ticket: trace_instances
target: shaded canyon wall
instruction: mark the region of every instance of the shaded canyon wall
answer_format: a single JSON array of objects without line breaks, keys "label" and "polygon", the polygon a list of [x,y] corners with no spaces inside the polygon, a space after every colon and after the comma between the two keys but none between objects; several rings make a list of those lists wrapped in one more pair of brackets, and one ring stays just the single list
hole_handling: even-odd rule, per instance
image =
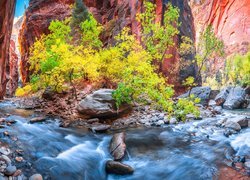
[{"label": "shaded canyon wall", "polygon": [[9,73],[9,53],[10,41],[14,16],[15,4],[15,0],[1,0],[0,3],[0,99],[2,99],[5,94],[6,89],[6,85],[8,81],[9,77],[7,76]]}]

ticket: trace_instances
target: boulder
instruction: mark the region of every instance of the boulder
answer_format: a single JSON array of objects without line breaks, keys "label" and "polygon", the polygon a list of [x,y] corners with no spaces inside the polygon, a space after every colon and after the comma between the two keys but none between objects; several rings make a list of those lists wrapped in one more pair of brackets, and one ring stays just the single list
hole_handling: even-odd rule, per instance
[{"label": "boulder", "polygon": [[77,109],[79,113],[86,117],[93,118],[101,118],[116,117],[121,114],[125,112],[130,109],[130,106],[128,104],[124,104],[117,110],[115,103],[115,101],[112,96],[113,89],[101,89],[97,91],[96,91],[92,94],[89,95],[79,103]]},{"label": "boulder", "polygon": [[189,91],[184,94],[179,96],[178,98],[186,98],[190,95],[189,94],[191,95],[192,94],[196,97],[200,99],[200,103],[203,105],[207,105],[210,97],[211,89],[210,87],[195,87],[191,89],[191,92]]},{"label": "boulder", "polygon": [[243,88],[239,87],[233,87],[235,88],[231,88],[229,93],[224,104],[223,103],[223,108],[228,109],[236,109],[241,108],[242,104],[243,105],[245,101],[245,95],[246,97],[245,90]]},{"label": "boulder", "polygon": [[236,131],[240,131],[241,130],[241,126],[236,122],[229,120],[228,120],[222,125],[226,128],[228,128]]},{"label": "boulder", "polygon": [[229,121],[232,121],[237,123],[242,127],[240,128],[244,128],[248,127],[248,126],[250,119],[248,117],[244,116],[237,116],[237,117],[229,119]]},{"label": "boulder", "polygon": [[124,164],[120,162],[110,160],[106,162],[106,171],[107,173],[116,174],[120,175],[133,174],[134,170],[131,166]]},{"label": "boulder", "polygon": [[119,133],[117,133],[113,135],[112,140],[111,138],[110,149],[109,147],[111,155],[114,157],[114,160],[121,160],[125,155],[126,148],[125,139],[125,133],[123,132]]},{"label": "boulder", "polygon": [[218,95],[216,96],[214,100],[215,100],[217,106],[222,106],[226,100],[229,94],[231,87],[227,87],[223,89],[222,89]]},{"label": "boulder", "polygon": [[110,129],[111,126],[110,125],[100,124],[98,125],[96,125],[90,128],[94,133],[101,133],[105,132],[109,129]]},{"label": "boulder", "polygon": [[212,107],[215,106],[216,106],[216,104],[215,100],[211,100],[213,99],[209,100],[209,101],[208,105]]},{"label": "boulder", "polygon": [[17,170],[16,166],[9,165],[9,167],[8,165],[4,173],[5,175],[9,176],[13,175],[16,171]]}]

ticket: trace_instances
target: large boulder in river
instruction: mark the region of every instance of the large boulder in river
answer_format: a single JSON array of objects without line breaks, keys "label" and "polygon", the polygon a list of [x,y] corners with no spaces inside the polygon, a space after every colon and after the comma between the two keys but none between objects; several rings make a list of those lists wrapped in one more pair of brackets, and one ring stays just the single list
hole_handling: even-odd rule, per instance
[{"label": "large boulder in river", "polygon": [[184,94],[179,96],[178,98],[186,98],[190,95],[192,94],[196,97],[200,99],[200,103],[203,105],[207,105],[210,98],[211,88],[209,87],[195,87],[191,89],[191,92],[189,91]]},{"label": "large boulder in river", "polygon": [[114,160],[122,160],[122,159],[125,155],[126,148],[125,139],[125,133],[124,132],[118,133],[114,134],[111,140],[110,145],[110,149],[109,147],[111,155],[114,157]]},{"label": "large boulder in river", "polygon": [[94,92],[94,93],[87,96],[80,102],[77,108],[78,112],[84,116],[86,117],[93,118],[104,118],[115,117],[125,112],[130,109],[130,106],[128,104],[124,104],[119,107],[119,109],[116,108],[115,101],[112,96],[113,89],[101,89]]},{"label": "large boulder in river", "polygon": [[106,172],[108,173],[122,175],[131,174],[135,171],[134,170],[131,166],[124,164],[120,162],[110,160],[106,162]]},{"label": "large boulder in river", "polygon": [[236,109],[241,108],[245,101],[245,98],[246,94],[244,89],[240,87],[233,87],[235,88],[231,88],[229,93],[224,104],[223,103],[223,108],[228,109]]},{"label": "large boulder in river", "polygon": [[215,101],[217,106],[222,106],[226,100],[232,87],[227,87],[223,89],[222,89],[219,94],[215,97]]}]

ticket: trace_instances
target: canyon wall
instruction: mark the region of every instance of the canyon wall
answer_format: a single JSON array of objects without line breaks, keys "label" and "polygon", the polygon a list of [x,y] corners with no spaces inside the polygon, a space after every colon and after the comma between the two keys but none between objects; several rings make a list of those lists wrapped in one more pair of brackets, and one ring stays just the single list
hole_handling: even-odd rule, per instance
[{"label": "canyon wall", "polygon": [[13,21],[14,17],[15,5],[15,0],[1,0],[0,3],[0,99],[2,99],[5,94],[6,89],[6,85],[8,80],[7,74],[9,74],[9,54],[10,40],[12,28]]},{"label": "canyon wall", "polygon": [[[26,11],[23,25],[20,34],[19,40],[21,47],[21,69],[22,79],[25,83],[29,81],[29,66],[27,61],[29,56],[29,49],[33,44],[36,38],[42,36],[40,35],[49,33],[48,28],[50,22],[54,19],[63,19],[69,16],[71,12],[70,5],[73,4],[74,0],[61,0],[57,1],[53,0],[30,0],[30,5]],[[102,37],[105,43],[112,43],[113,38],[123,27],[127,26],[131,27],[133,33],[138,35],[139,29],[139,25],[136,21],[136,14],[141,12],[143,0],[83,0],[85,5],[87,6],[89,10],[99,22],[105,26],[105,32]],[[174,38],[177,44],[179,42],[180,36],[185,35],[194,40],[195,35],[194,32],[193,20],[191,10],[188,4],[188,0],[171,0],[173,4],[180,8],[180,20],[183,24],[180,28],[181,35]],[[168,51],[174,55],[170,58],[165,60],[162,66],[162,70],[165,75],[169,75],[169,69],[176,64],[177,54],[175,47]],[[158,17],[158,21],[162,19],[165,9],[164,3],[168,3],[161,0],[155,0],[154,2],[157,8],[156,13]],[[195,66],[192,65],[187,68],[182,78],[182,79],[190,75],[194,75],[196,73]],[[177,74],[168,80],[178,86],[180,81],[179,74]]]},{"label": "canyon wall", "polygon": [[199,40],[201,31],[202,33],[208,25],[212,26],[217,37],[224,41],[226,57],[212,61],[209,63],[210,68],[214,69],[214,73],[218,70],[223,68],[225,63],[225,58],[237,53],[245,54],[249,50],[250,40],[250,0],[191,0],[190,3],[191,8],[194,19],[194,24],[196,32],[196,38],[197,44]]}]

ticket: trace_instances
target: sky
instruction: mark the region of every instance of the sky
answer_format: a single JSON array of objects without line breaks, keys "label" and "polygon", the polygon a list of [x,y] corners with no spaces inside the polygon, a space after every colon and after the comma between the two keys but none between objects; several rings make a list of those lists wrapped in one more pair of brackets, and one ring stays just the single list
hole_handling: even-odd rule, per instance
[{"label": "sky", "polygon": [[29,0],[17,0],[16,9],[15,13],[15,17],[18,17],[23,15],[25,10],[25,4],[27,8],[28,6],[28,4]]}]

